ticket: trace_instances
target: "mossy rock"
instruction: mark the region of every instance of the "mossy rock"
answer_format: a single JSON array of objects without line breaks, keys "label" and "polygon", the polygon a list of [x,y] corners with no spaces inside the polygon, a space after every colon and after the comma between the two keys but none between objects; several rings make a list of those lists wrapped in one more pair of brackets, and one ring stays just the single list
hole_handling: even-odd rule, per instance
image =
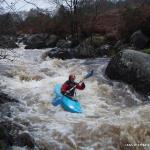
[{"label": "mossy rock", "polygon": [[121,51],[122,50],[115,49],[117,48],[112,48],[110,51],[108,56],[112,57]]},{"label": "mossy rock", "polygon": [[95,48],[97,48],[101,46],[101,45],[105,43],[106,39],[104,36],[100,36],[96,35],[97,36],[93,36],[86,39],[85,42],[86,44],[91,45]]},{"label": "mossy rock", "polygon": [[150,48],[146,49],[144,49],[143,52],[149,54],[150,54]]}]

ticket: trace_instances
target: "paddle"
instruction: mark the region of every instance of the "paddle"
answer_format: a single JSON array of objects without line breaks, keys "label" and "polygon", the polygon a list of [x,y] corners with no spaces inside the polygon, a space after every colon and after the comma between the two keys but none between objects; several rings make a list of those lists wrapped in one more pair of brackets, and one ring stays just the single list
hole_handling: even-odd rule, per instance
[{"label": "paddle", "polygon": [[[82,83],[84,80],[92,76],[94,72],[93,70],[91,71],[86,75],[83,77],[83,78],[78,84]],[[77,85],[75,85],[75,86],[70,89],[71,90],[65,91],[67,92],[63,95],[67,95],[66,94],[71,92],[72,90],[76,88]]]},{"label": "paddle", "polygon": [[[62,103],[62,100],[63,96],[57,96],[59,97],[55,97],[52,101],[52,103],[55,107],[56,106]],[[92,76],[94,72],[92,69],[88,74],[86,74],[83,78],[78,84],[79,84],[85,80],[86,79]],[[66,94],[71,92],[72,90],[76,88],[77,85],[75,85],[75,86],[70,89],[71,90],[65,91],[67,92],[63,95],[67,95]]]}]

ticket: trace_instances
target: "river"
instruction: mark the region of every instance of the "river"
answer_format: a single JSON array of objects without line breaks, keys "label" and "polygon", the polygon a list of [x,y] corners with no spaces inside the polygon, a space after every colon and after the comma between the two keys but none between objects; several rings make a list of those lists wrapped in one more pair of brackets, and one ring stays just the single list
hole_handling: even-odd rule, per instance
[{"label": "river", "polygon": [[[120,150],[127,149],[146,150],[150,149],[150,146],[136,146],[134,147],[127,144],[150,144],[150,103],[145,104],[142,102],[143,98],[130,87],[128,85],[121,82],[113,81],[109,80],[105,75],[105,69],[110,59],[108,58],[84,59],[72,59],[68,60],[52,59],[48,58],[44,59],[42,57],[43,53],[49,49],[39,50],[25,50],[23,46],[16,49],[9,53],[9,58],[15,59],[13,61],[7,60],[0,60],[0,86],[3,91],[13,97],[19,100],[20,104],[12,104],[10,108],[13,112],[10,117],[10,119],[16,121],[21,124],[27,126],[28,131],[30,132],[36,141],[37,145],[34,149],[47,150]],[[77,97],[79,100],[83,109],[83,113],[79,114],[75,114],[64,111],[60,106],[55,107],[51,105],[51,101],[54,96],[53,91],[54,85],[57,83],[62,83],[66,81],[70,73],[75,73],[78,81],[92,69],[94,70],[94,75],[85,81],[86,87],[84,91],[77,91]],[[26,148],[13,147],[14,150],[21,150]]]}]

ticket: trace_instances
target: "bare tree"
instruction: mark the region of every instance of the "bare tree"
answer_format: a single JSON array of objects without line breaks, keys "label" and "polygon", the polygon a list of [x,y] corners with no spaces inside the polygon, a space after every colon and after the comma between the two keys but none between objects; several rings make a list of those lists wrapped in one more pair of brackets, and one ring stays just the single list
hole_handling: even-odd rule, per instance
[{"label": "bare tree", "polygon": [[53,0],[54,2],[57,6],[58,7],[60,7],[62,5],[69,11],[70,17],[69,16],[70,20],[70,29],[71,31],[70,30],[72,37],[72,39],[78,40],[79,37],[78,32],[79,34],[78,25],[78,14],[79,16],[78,12],[78,8],[80,0]]}]

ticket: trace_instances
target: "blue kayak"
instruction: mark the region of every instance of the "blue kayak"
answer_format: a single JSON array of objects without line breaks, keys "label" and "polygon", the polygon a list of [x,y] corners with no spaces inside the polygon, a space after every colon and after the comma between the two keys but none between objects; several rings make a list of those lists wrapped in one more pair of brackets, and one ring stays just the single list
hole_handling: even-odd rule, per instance
[{"label": "blue kayak", "polygon": [[77,101],[72,100],[69,98],[61,94],[61,89],[60,91],[61,87],[61,84],[56,84],[54,88],[55,97],[52,101],[52,104],[55,106],[59,105],[60,103],[61,105],[64,109],[64,110],[74,113],[81,113],[82,111],[80,103]]}]

